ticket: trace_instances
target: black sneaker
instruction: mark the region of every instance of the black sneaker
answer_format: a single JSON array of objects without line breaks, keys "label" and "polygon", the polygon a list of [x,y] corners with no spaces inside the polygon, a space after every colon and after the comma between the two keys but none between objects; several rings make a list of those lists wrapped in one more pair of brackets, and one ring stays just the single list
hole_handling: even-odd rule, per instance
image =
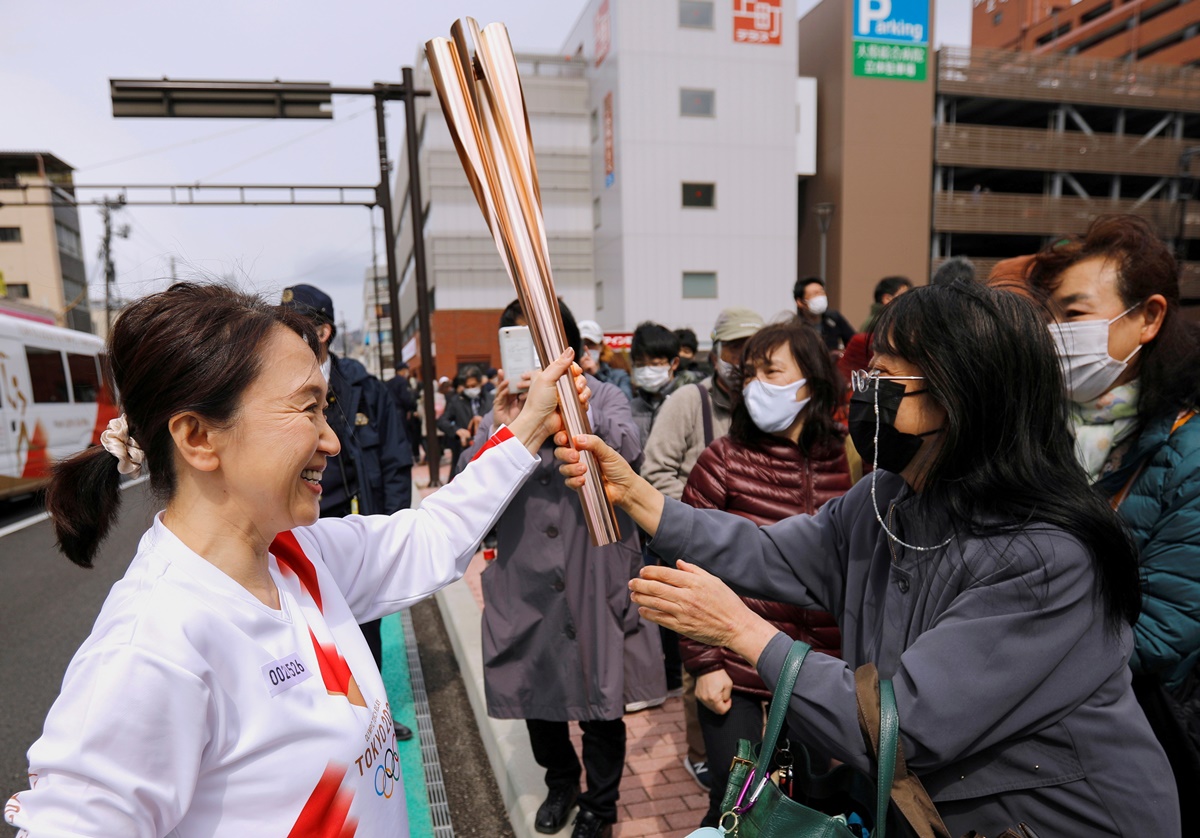
[{"label": "black sneaker", "polygon": [[611,823],[606,822],[593,812],[581,808],[574,822],[571,838],[611,838],[613,831],[613,827]]},{"label": "black sneaker", "polygon": [[700,788],[706,792],[710,791],[711,785],[709,768],[706,760],[694,762],[686,755],[683,760],[683,764],[686,770],[700,787]]},{"label": "black sneaker", "polygon": [[578,784],[551,787],[546,798],[537,811],[534,825],[537,832],[545,834],[555,834],[565,825],[568,815],[575,804],[580,790]]},{"label": "black sneaker", "polygon": [[398,722],[394,724],[395,735],[396,741],[408,741],[412,739],[414,735],[413,730]]}]

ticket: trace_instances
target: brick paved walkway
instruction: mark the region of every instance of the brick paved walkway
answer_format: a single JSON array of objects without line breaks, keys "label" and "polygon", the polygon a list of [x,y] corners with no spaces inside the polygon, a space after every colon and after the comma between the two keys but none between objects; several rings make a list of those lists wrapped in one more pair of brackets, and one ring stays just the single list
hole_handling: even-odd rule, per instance
[{"label": "brick paved walkway", "polygon": [[[707,807],[707,797],[681,764],[686,752],[684,721],[681,698],[671,698],[662,706],[626,716],[627,736],[626,766],[620,787],[619,820],[614,830],[614,838],[651,838],[655,836],[683,837],[696,828]],[[479,576],[485,565],[481,554],[476,554],[464,578],[481,609],[483,605]],[[423,466],[414,467],[414,477],[419,487],[428,485],[428,469]],[[576,725],[572,725],[572,739],[578,752],[582,734]],[[422,487],[423,494],[428,494],[431,490]],[[561,834],[569,836],[569,826]]]}]

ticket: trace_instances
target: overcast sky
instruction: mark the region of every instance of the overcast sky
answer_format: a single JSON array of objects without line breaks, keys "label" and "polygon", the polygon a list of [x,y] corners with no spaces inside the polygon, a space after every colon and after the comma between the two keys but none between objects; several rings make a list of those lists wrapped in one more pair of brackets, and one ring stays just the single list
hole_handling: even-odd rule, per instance
[{"label": "overcast sky", "polygon": [[[332,121],[275,121],[112,119],[108,78],[191,78],[307,80],[361,86],[377,80],[399,81],[401,65],[413,64],[425,39],[449,34],[450,23],[461,16],[506,23],[517,51],[557,52],[586,2],[582,0],[354,0],[335,4],[313,0],[210,0],[184,4],[136,0],[32,2],[0,0],[0,149],[49,151],[76,168],[76,181],[94,184],[183,183],[377,183],[378,176],[372,99],[364,97],[336,98]],[[115,246],[120,294],[130,297],[162,288],[174,255],[178,277],[235,275],[242,284],[273,295],[292,283],[307,282],[331,292],[341,320],[356,328],[362,322],[362,273],[371,263],[371,211],[364,208],[127,208],[118,215],[131,234]],[[968,0],[942,0],[934,28],[939,44],[969,44],[970,6]],[[102,296],[97,256],[102,228],[98,209],[84,206],[80,212],[92,298]],[[403,134],[403,105],[388,105],[389,152],[394,163]],[[801,16],[818,0],[798,0]],[[377,233],[379,264],[383,266],[382,232]]]}]

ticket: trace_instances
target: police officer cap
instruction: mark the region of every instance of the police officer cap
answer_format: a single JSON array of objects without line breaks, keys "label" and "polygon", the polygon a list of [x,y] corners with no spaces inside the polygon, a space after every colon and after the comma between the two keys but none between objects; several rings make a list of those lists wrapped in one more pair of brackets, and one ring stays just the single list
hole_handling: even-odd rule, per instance
[{"label": "police officer cap", "polygon": [[301,284],[285,288],[281,297],[281,304],[294,308],[303,315],[322,322],[333,323],[335,319],[332,299],[325,293],[310,285]]}]

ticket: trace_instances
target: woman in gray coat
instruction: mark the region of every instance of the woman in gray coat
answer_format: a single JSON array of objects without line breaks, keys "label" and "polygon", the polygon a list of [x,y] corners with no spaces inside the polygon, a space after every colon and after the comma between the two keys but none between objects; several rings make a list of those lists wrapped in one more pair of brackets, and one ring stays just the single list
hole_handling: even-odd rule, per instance
[{"label": "woman in gray coat", "polygon": [[[557,833],[578,797],[580,809],[573,834],[578,838],[609,835],[617,816],[617,800],[625,757],[624,705],[629,702],[662,700],[666,692],[659,630],[641,617],[628,596],[628,583],[642,567],[637,529],[627,515],[618,512],[622,541],[605,547],[592,546],[577,493],[566,488],[556,472],[552,442],[540,449],[541,463],[497,523],[497,556],[482,573],[484,608],[482,621],[485,691],[490,717],[526,720],[535,759],[546,770],[547,796],[534,822],[538,832]],[[622,457],[633,462],[642,452],[628,400],[617,387],[586,376],[592,391],[588,412],[594,432]],[[489,438],[494,426],[514,420],[524,397],[510,398],[506,379],[497,382],[495,408],[482,419],[473,448],[462,456],[467,460]],[[569,721],[578,721],[583,732],[583,768],[587,776],[587,790],[579,794],[581,767],[569,738]],[[570,311],[559,301],[568,340],[578,350],[582,343]],[[525,325],[515,302],[502,316],[501,326]]]},{"label": "woman in gray coat", "polygon": [[[630,586],[643,614],[690,637],[729,648],[753,663],[767,683],[776,683],[791,641],[743,605],[721,578],[742,594],[795,601],[813,600],[834,613],[843,632],[844,661],[812,652],[805,661],[790,701],[792,734],[826,755],[873,774],[857,719],[853,669],[871,661],[895,686],[904,752],[956,836],[972,829],[991,836],[1024,821],[1041,836],[1179,836],[1176,790],[1170,768],[1133,695],[1127,663],[1140,600],[1133,548],[1110,508],[1094,493],[1074,456],[1062,381],[1048,331],[1034,306],[1016,295],[959,284],[914,290],[889,305],[875,330],[873,371],[855,374],[850,416],[851,436],[875,473],[812,517],[797,516],[762,529],[737,516],[689,508],[660,496],[592,437],[578,442],[599,455],[612,499],[653,536],[650,547],[679,568],[649,567]],[[558,450],[571,486],[583,472],[573,449]]]}]

